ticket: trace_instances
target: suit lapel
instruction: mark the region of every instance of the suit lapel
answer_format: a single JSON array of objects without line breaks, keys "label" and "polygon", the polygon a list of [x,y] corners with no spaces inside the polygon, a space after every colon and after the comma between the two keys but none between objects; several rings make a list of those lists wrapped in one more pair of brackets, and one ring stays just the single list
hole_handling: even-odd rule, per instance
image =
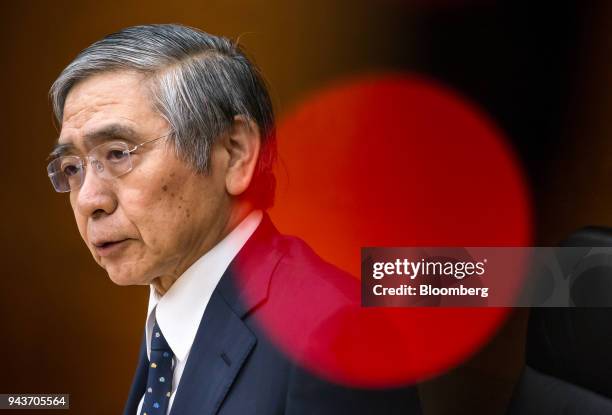
[{"label": "suit lapel", "polygon": [[[209,301],[201,321],[176,393],[171,410],[171,415],[210,414],[217,413],[228,393],[237,375],[257,342],[256,337],[242,319],[254,308],[266,300],[271,277],[284,252],[279,243],[278,232],[265,213],[262,222],[243,247],[224,274]],[[132,415],[136,413],[137,406],[146,386],[148,363],[144,347],[141,351],[141,362],[134,382],[126,408],[125,415]],[[142,363],[144,351],[144,366]]]},{"label": "suit lapel", "polygon": [[219,292],[215,290],[206,309],[193,345],[171,410],[171,414],[213,414],[217,412],[228,392],[236,376],[256,343],[256,338],[232,309]]},{"label": "suit lapel", "polygon": [[145,338],[146,334],[144,334],[141,343],[139,355],[139,361],[129,393],[127,402],[124,411],[124,415],[135,415],[140,401],[144,393],[146,385],[148,372],[148,360],[146,350],[146,343]]},{"label": "suit lapel", "polygon": [[225,299],[238,316],[242,318],[252,310],[267,299],[271,277],[275,269],[285,252],[278,232],[270,220],[268,215],[264,214],[261,224],[231,263],[216,289]]}]

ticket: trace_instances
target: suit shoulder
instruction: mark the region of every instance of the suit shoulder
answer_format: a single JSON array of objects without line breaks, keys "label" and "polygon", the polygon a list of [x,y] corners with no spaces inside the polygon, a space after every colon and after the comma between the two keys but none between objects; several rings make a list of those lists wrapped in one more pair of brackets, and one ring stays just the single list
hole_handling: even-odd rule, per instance
[{"label": "suit shoulder", "polygon": [[314,297],[321,298],[334,299],[346,305],[356,305],[360,297],[359,290],[359,282],[357,278],[344,271],[320,257],[307,243],[298,237],[285,235],[278,235],[276,245],[282,250],[283,254],[276,268],[272,279],[274,284],[287,285],[302,292],[311,291]]}]

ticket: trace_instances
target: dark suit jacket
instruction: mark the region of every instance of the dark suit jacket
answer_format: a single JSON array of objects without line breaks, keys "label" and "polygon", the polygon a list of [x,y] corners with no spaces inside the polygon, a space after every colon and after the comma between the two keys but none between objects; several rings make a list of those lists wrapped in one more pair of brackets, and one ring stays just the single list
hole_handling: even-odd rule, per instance
[{"label": "dark suit jacket", "polygon": [[[304,242],[296,238],[280,235],[265,214],[262,222],[226,271],[212,295],[203,316],[178,387],[171,411],[171,415],[214,414],[260,415],[275,414],[413,414],[420,413],[416,390],[411,388],[379,391],[346,388],[323,380],[299,367],[273,344],[262,328],[259,316],[277,312],[275,299],[287,301],[296,290],[306,291],[328,300],[324,312],[318,311],[322,320],[344,309],[357,306],[359,286],[356,280],[320,259]],[[125,408],[124,415],[134,415],[145,389],[148,366],[145,342],[143,337],[137,369]],[[307,309],[295,312],[308,313]]]}]

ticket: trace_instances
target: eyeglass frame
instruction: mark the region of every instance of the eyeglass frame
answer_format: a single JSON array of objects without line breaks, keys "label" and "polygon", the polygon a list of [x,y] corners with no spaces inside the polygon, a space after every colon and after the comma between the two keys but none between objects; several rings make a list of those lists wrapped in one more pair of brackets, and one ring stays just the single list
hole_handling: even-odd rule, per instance
[{"label": "eyeglass frame", "polygon": [[[168,133],[153,139],[141,143],[136,145],[130,149],[129,147],[129,143],[123,140],[113,140],[99,145],[88,151],[87,155],[83,156],[75,155],[61,155],[54,158],[47,165],[47,170],[48,176],[52,183],[54,190],[58,193],[67,193],[80,188],[83,184],[85,177],[87,166],[95,161],[101,164],[105,169],[105,165],[97,159],[89,155],[97,149],[112,142],[122,143],[125,144],[128,149],[123,152],[130,157],[130,161],[131,163],[131,154],[143,146],[161,139],[166,138],[172,135],[172,131]],[[75,189],[69,188],[68,190],[62,191],[58,190],[51,177],[52,175],[60,173],[59,171],[50,173],[49,170],[50,165],[63,157],[74,157],[79,160],[83,171],[83,176],[79,187]],[[130,166],[128,170],[118,175],[110,177],[115,178],[120,177],[132,171],[134,166],[130,164]],[[100,171],[97,169],[93,169],[97,171],[97,175],[105,170]]]}]

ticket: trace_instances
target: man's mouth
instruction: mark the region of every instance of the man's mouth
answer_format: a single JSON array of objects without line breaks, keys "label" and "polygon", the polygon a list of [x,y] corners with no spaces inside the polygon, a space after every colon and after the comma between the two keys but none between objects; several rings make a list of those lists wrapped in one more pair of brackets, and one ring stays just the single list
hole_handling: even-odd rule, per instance
[{"label": "man's mouth", "polygon": [[103,241],[93,244],[98,255],[102,257],[109,256],[118,253],[127,243],[130,239],[120,239],[122,240],[108,241]]}]

